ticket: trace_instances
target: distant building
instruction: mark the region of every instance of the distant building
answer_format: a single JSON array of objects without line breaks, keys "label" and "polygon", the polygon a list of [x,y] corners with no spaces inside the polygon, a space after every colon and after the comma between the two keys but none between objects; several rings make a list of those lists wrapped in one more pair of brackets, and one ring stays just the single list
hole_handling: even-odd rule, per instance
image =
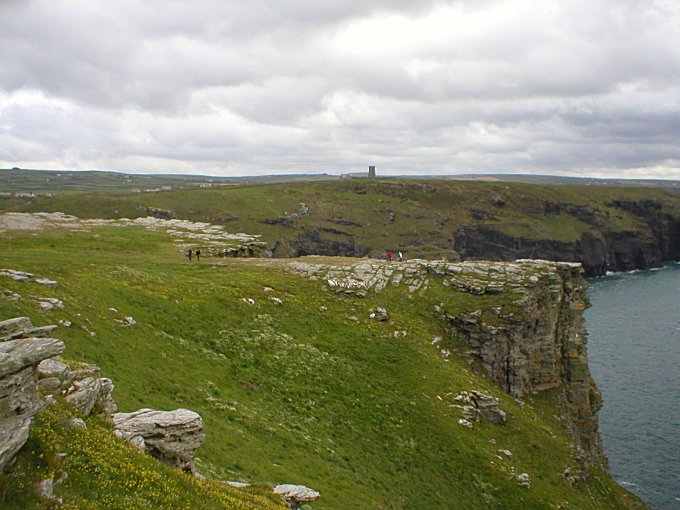
[{"label": "distant building", "polygon": [[362,179],[367,178],[372,179],[376,178],[375,166],[372,165],[368,167],[368,173],[360,172],[356,172],[341,174],[340,177],[342,179]]}]

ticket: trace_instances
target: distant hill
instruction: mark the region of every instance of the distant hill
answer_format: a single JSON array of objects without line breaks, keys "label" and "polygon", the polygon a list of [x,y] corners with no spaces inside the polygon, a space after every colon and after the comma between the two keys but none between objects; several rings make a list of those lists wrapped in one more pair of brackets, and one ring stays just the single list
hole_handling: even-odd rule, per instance
[{"label": "distant hill", "polygon": [[36,193],[45,194],[78,193],[153,192],[175,189],[224,187],[239,184],[264,184],[280,182],[315,181],[338,178],[325,174],[302,174],[238,177],[229,177],[198,175],[166,174],[140,174],[105,171],[73,171],[33,170],[12,168],[14,169],[0,169],[0,192],[11,193]]},{"label": "distant hill", "polygon": [[[142,174],[107,171],[37,170],[12,168],[14,169],[0,169],[0,193],[38,193],[42,194],[85,193],[152,192],[178,189],[215,188],[244,185],[345,180],[363,180],[366,176],[366,172],[356,172],[334,175],[325,173],[315,174],[286,174],[234,177],[180,174]],[[603,179],[587,177],[574,177],[520,174],[485,174],[385,176],[378,174],[380,180],[443,180],[522,183],[544,185],[605,186],[626,187],[654,187],[680,190],[680,181],[653,179]]]},{"label": "distant hill", "polygon": [[648,179],[628,179],[606,178],[580,177],[554,176],[548,175],[512,174],[465,174],[445,177],[448,179],[459,180],[488,181],[515,182],[520,183],[550,185],[573,185],[598,186],[650,187],[671,188],[676,188],[680,189],[680,181],[676,180]]},{"label": "distant hill", "polygon": [[518,258],[539,258],[582,262],[589,276],[602,275],[607,271],[621,271],[659,266],[664,260],[680,260],[680,196],[672,190],[650,187],[543,185],[481,181],[392,179],[340,179],[321,182],[291,182],[257,185],[231,184],[210,189],[178,188],[150,193],[65,193],[52,196],[0,197],[0,211],[35,212],[62,212],[85,218],[133,218],[151,216],[201,221],[223,225],[231,232],[246,232],[259,235],[273,257],[286,257],[307,255],[384,256],[386,250],[402,251],[408,258],[514,260]]}]

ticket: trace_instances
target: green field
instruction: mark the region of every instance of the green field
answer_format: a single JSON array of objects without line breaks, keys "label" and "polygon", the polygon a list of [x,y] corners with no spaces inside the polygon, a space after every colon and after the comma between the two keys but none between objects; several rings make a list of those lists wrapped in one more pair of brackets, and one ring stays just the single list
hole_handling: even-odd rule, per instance
[{"label": "green field", "polygon": [[154,192],[166,187],[177,189],[192,189],[204,187],[226,187],[238,184],[288,182],[334,179],[326,174],[314,175],[255,176],[249,177],[228,177],[196,175],[150,174],[140,174],[103,171],[56,171],[16,169],[0,169],[0,192],[13,193],[62,194],[73,194],[93,192],[102,193],[129,192]]},{"label": "green field", "polygon": [[[207,440],[196,456],[199,469],[210,478],[250,482],[305,484],[323,494],[313,509],[447,509],[618,509],[642,506],[603,472],[595,470],[588,481],[573,487],[561,476],[565,467],[576,467],[570,439],[557,418],[558,406],[550,392],[528,399],[525,406],[498,390],[489,380],[472,372],[461,358],[444,362],[430,343],[435,336],[446,336],[445,326],[434,305],[454,314],[514,302],[513,294],[474,296],[433,284],[426,292],[409,293],[397,286],[361,299],[328,292],[320,283],[289,273],[286,259],[205,259],[199,264],[186,261],[163,233],[136,228],[99,228],[2,233],[2,267],[28,271],[60,282],[56,289],[0,277],[0,319],[28,315],[37,326],[68,319],[74,325],[59,328],[54,335],[66,342],[67,359],[96,363],[116,385],[114,395],[122,412],[147,407],[162,409],[189,408],[203,415]],[[322,184],[242,188],[221,192],[208,191],[154,194],[154,207],[170,207],[197,219],[253,207],[249,217],[239,224],[247,231],[261,225],[257,218],[282,214],[315,197],[314,214],[349,214],[350,202],[368,210],[397,208],[400,221],[436,221],[414,217],[427,190],[378,183],[333,183],[333,205]],[[149,501],[148,486],[124,484],[131,471],[109,465],[121,457],[120,444],[105,446],[115,453],[97,459],[111,479],[103,486],[83,483],[92,454],[87,437],[70,442],[54,414],[44,416],[16,466],[0,479],[5,508],[30,508],[35,501],[28,483],[34,469],[50,469],[42,455],[51,452],[55,441],[70,449],[69,479],[54,492],[68,508],[134,508],[130,501]],[[458,412],[450,406],[452,392],[479,389],[496,395],[511,418],[505,426],[482,422],[470,430],[457,424]],[[112,196],[69,202],[67,197],[26,204],[26,208],[55,208],[85,216],[131,215],[142,196]],[[168,491],[190,490],[191,494],[164,504],[169,508],[193,507],[192,498],[214,501],[183,479],[169,482]],[[465,194],[463,185],[453,184],[434,194],[433,207],[449,210],[443,199]],[[65,302],[64,310],[43,311],[36,305],[35,296],[57,297]],[[531,474],[532,489],[520,488],[512,479],[512,472]],[[388,322],[371,321],[368,316],[379,305],[391,314]],[[134,457],[130,469],[145,469],[154,480],[160,472]],[[103,503],[92,494],[111,485],[114,497]],[[125,316],[133,316],[137,324],[126,328],[115,320]],[[381,191],[373,196],[357,193],[370,185]],[[95,442],[99,425],[93,419],[88,429]],[[372,216],[347,218],[366,223],[375,221]],[[512,451],[512,458],[498,454],[500,448]]]},{"label": "green field", "polygon": [[599,238],[622,233],[630,237],[653,241],[649,220],[631,211],[638,204],[657,204],[661,212],[680,222],[680,196],[673,192],[657,188],[595,187],[581,186],[543,186],[512,183],[451,181],[387,180],[345,180],[258,185],[242,185],[221,189],[184,189],[153,193],[100,193],[28,198],[0,198],[0,211],[53,212],[58,211],[86,218],[133,218],[153,214],[158,209],[166,216],[225,225],[228,231],[262,235],[279,257],[300,254],[341,254],[378,256],[388,249],[403,251],[408,258],[438,258],[455,253],[455,236],[463,227],[483,227],[517,239],[556,241],[575,244],[586,231]]}]

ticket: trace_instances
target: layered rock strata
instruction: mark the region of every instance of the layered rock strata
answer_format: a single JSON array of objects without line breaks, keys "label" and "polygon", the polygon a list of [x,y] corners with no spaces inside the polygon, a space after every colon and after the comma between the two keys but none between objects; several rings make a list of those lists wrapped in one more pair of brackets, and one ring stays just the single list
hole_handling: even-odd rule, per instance
[{"label": "layered rock strata", "polygon": [[[472,365],[488,375],[501,389],[520,399],[528,394],[551,390],[557,391],[564,408],[564,422],[588,463],[607,465],[598,430],[597,413],[601,405],[600,393],[589,372],[586,347],[587,337],[582,313],[588,306],[587,288],[581,264],[532,260],[518,260],[512,263],[494,262],[455,262],[414,260],[400,263],[390,263],[364,260],[355,264],[342,266],[326,265],[300,261],[288,264],[292,270],[311,279],[320,281],[330,290],[351,296],[363,297],[370,292],[380,292],[389,286],[400,286],[411,293],[424,291],[434,285],[446,286],[452,292],[462,292],[477,296],[487,294],[503,294],[505,305],[453,314],[437,306],[437,312],[448,326],[450,345],[464,344],[462,353]],[[449,355],[449,349],[440,348],[442,353]]]},{"label": "layered rock strata", "polygon": [[454,233],[453,249],[464,259],[482,258],[503,261],[509,261],[525,257],[553,260],[577,261],[583,264],[587,276],[600,276],[609,271],[626,271],[659,267],[666,261],[680,260],[680,219],[665,211],[661,203],[655,200],[615,200],[606,206],[631,214],[638,224],[637,228],[631,225],[628,230],[610,230],[607,225],[597,224],[594,218],[594,212],[587,209],[555,203],[546,203],[546,213],[558,214],[562,211],[571,214],[593,227],[574,241],[561,241],[550,239],[531,239],[510,235],[499,231],[495,225],[473,225],[462,227]]},{"label": "layered rock strata", "polygon": [[[38,390],[38,364],[44,360],[60,354],[64,348],[64,343],[56,339],[30,335],[35,330],[27,317],[0,322],[0,363],[0,472],[27,441],[32,417],[43,407],[43,400]],[[45,332],[40,330],[41,335]]]}]

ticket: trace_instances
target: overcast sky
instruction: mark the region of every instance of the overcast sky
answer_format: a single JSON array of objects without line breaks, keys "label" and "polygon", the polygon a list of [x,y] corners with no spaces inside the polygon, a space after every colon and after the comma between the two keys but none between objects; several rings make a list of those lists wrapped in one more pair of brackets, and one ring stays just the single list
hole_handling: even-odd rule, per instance
[{"label": "overcast sky", "polygon": [[205,173],[223,175],[360,171],[374,163],[382,174],[527,173],[680,179],[680,0],[472,0],[468,1],[384,0],[106,0],[0,0],[0,167],[63,169],[99,169],[152,173]]}]

